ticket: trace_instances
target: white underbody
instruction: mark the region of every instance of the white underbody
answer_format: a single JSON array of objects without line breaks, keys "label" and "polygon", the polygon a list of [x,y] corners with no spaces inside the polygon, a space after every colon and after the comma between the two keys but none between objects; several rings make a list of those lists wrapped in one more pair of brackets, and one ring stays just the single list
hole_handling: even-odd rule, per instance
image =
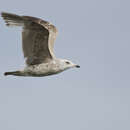
[{"label": "white underbody", "polygon": [[22,73],[21,77],[22,76],[34,76],[39,77],[51,75],[59,73],[65,70],[65,69],[60,66],[60,64],[58,64],[54,61],[52,62],[39,64],[37,65],[33,65],[25,67],[23,71],[21,71]]},{"label": "white underbody", "polygon": [[57,58],[53,59],[46,63],[44,63],[33,65],[28,65],[22,70],[15,71],[11,72],[5,72],[5,75],[9,75],[22,76],[28,76],[39,77],[51,75],[57,74],[63,71],[76,66],[76,65],[71,62],[69,62],[69,64],[65,62],[68,62],[68,60],[60,59],[55,59]]}]

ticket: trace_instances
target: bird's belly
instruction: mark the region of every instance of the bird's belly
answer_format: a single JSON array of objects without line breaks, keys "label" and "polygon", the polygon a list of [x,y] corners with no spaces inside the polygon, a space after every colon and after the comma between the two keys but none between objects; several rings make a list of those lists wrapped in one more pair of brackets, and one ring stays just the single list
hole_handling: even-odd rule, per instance
[{"label": "bird's belly", "polygon": [[28,76],[40,77],[44,76],[53,75],[61,72],[61,71],[54,67],[49,66],[45,64],[46,65],[42,64],[41,65],[37,65],[29,67],[25,70],[28,70],[26,71]]}]

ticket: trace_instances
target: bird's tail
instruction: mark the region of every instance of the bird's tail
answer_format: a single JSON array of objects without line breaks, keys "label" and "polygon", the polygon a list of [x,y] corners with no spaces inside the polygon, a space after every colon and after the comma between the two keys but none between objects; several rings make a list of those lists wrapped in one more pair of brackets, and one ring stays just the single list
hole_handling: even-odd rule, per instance
[{"label": "bird's tail", "polygon": [[7,26],[23,26],[24,22],[23,23],[23,18],[21,16],[9,13],[3,12],[2,11],[1,15],[5,21]]},{"label": "bird's tail", "polygon": [[4,74],[5,76],[10,75],[21,76],[21,71],[14,71],[12,72],[5,72]]}]

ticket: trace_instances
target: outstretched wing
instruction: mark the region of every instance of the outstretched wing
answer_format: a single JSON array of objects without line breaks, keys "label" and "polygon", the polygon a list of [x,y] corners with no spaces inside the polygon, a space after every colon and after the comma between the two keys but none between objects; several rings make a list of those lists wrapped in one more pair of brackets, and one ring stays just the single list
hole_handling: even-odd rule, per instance
[{"label": "outstretched wing", "polygon": [[21,26],[23,27],[22,38],[22,44],[23,48],[24,56],[26,59],[26,63],[29,65],[39,64],[44,62],[48,62],[48,61],[53,59],[55,57],[53,51],[54,42],[56,38],[57,32],[57,30],[55,26],[46,21],[42,20],[38,18],[27,16],[19,16],[14,14],[6,13],[3,12],[2,15],[5,21],[7,26]]}]

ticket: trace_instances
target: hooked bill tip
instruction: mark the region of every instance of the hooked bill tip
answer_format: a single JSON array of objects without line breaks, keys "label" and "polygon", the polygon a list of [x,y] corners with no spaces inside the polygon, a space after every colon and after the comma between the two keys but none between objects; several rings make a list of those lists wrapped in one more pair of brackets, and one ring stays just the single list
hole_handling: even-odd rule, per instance
[{"label": "hooked bill tip", "polygon": [[77,68],[80,68],[80,66],[78,65],[74,66]]}]

